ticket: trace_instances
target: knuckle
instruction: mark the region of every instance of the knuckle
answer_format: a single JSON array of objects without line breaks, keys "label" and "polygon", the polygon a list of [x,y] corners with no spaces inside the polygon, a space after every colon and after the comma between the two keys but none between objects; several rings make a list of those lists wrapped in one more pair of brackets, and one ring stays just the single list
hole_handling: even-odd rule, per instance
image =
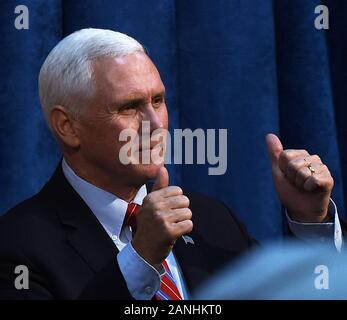
[{"label": "knuckle", "polygon": [[187,231],[190,232],[193,230],[193,222],[191,220],[187,220]]},{"label": "knuckle", "polygon": [[293,160],[289,161],[288,165],[288,169],[291,171],[296,171],[298,166],[298,160],[294,159],[296,160]]},{"label": "knuckle", "polygon": [[161,202],[157,201],[158,202],[154,202],[152,205],[152,209],[153,207],[154,212],[160,212],[162,210],[163,206],[163,204]]},{"label": "knuckle", "polygon": [[311,158],[312,160],[317,162],[321,162],[321,158],[316,154],[312,155]]},{"label": "knuckle", "polygon": [[283,160],[290,161],[295,159],[301,156],[307,156],[308,154],[309,153],[305,150],[289,149],[285,150],[284,150],[280,156],[281,158],[282,156]]},{"label": "knuckle", "polygon": [[164,216],[160,214],[159,211],[154,211],[152,217],[153,221],[158,224],[162,224],[161,225],[165,222],[163,217]]},{"label": "knuckle", "polygon": [[291,150],[293,155],[293,157],[297,157],[299,158],[306,157],[310,156],[310,155],[307,150],[303,149],[293,149],[295,150]]},{"label": "knuckle", "polygon": [[177,186],[171,186],[167,187],[168,194],[169,192],[170,194],[171,195],[179,195],[183,194],[183,192],[181,188]]},{"label": "knuckle", "polygon": [[187,207],[189,206],[190,202],[189,198],[187,196],[183,195],[182,194],[182,199]]},{"label": "knuckle", "polygon": [[300,154],[304,155],[305,156],[309,155],[308,151],[304,149],[301,149],[297,151],[301,153]]},{"label": "knuckle", "polygon": [[183,208],[181,212],[182,213],[181,217],[183,218],[181,219],[188,220],[192,218],[192,213],[190,209],[188,208]]},{"label": "knuckle", "polygon": [[325,171],[330,173],[328,167],[324,164],[322,165],[321,166],[322,171]]},{"label": "knuckle", "polygon": [[183,193],[183,190],[178,186],[174,186],[175,190],[174,188],[175,193],[179,194],[180,195],[184,194]]},{"label": "knuckle", "polygon": [[320,187],[324,185],[324,181],[316,176],[313,176],[312,178],[312,182],[315,186]]}]

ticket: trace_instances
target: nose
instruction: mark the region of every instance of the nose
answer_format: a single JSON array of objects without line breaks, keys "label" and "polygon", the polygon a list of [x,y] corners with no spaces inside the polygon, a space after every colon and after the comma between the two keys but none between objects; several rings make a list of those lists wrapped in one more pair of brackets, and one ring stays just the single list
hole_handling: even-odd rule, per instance
[{"label": "nose", "polygon": [[149,105],[147,105],[144,109],[142,120],[143,121],[149,121],[150,125],[150,132],[152,132],[155,130],[163,127],[163,122],[159,114],[156,109],[155,110],[151,104]]}]

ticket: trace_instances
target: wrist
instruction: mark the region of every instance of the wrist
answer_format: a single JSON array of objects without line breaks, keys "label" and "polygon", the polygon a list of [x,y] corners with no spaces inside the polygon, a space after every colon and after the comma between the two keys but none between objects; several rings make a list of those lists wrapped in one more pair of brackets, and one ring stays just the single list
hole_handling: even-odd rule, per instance
[{"label": "wrist", "polygon": [[134,249],[140,257],[153,267],[158,270],[161,270],[161,264],[165,257],[161,259],[152,254],[151,255],[151,250],[148,250],[148,248],[140,242],[139,244],[136,240],[137,239],[133,239],[131,242]]}]

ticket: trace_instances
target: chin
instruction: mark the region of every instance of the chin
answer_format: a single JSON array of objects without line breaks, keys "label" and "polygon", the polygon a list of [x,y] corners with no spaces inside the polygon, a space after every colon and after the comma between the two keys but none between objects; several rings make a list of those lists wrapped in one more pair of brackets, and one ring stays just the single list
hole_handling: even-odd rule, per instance
[{"label": "chin", "polygon": [[142,164],[138,164],[136,165],[131,165],[130,169],[131,171],[131,176],[134,177],[134,180],[138,180],[140,184],[144,184],[150,180],[154,179],[157,177],[158,171],[163,165],[164,164],[146,164],[148,165]]}]

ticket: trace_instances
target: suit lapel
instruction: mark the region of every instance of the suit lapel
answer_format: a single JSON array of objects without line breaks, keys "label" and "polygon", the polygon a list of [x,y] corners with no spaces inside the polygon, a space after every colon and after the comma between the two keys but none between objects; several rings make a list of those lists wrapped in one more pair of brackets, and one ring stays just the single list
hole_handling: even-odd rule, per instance
[{"label": "suit lapel", "polygon": [[98,221],[94,221],[96,222],[85,224],[86,223],[81,224],[73,231],[68,235],[68,240],[70,244],[79,254],[84,261],[96,272],[102,269],[105,265],[111,261],[111,259],[115,259],[118,249],[104,230]]},{"label": "suit lapel", "polygon": [[[43,190],[50,205],[55,207],[57,214],[65,228],[67,233],[67,240],[70,244],[78,253],[83,260],[96,272],[104,267],[113,257],[113,260],[118,252],[117,248],[93,213],[65,178],[60,164],[52,178]],[[64,201],[61,201],[59,195],[64,195]]]}]

